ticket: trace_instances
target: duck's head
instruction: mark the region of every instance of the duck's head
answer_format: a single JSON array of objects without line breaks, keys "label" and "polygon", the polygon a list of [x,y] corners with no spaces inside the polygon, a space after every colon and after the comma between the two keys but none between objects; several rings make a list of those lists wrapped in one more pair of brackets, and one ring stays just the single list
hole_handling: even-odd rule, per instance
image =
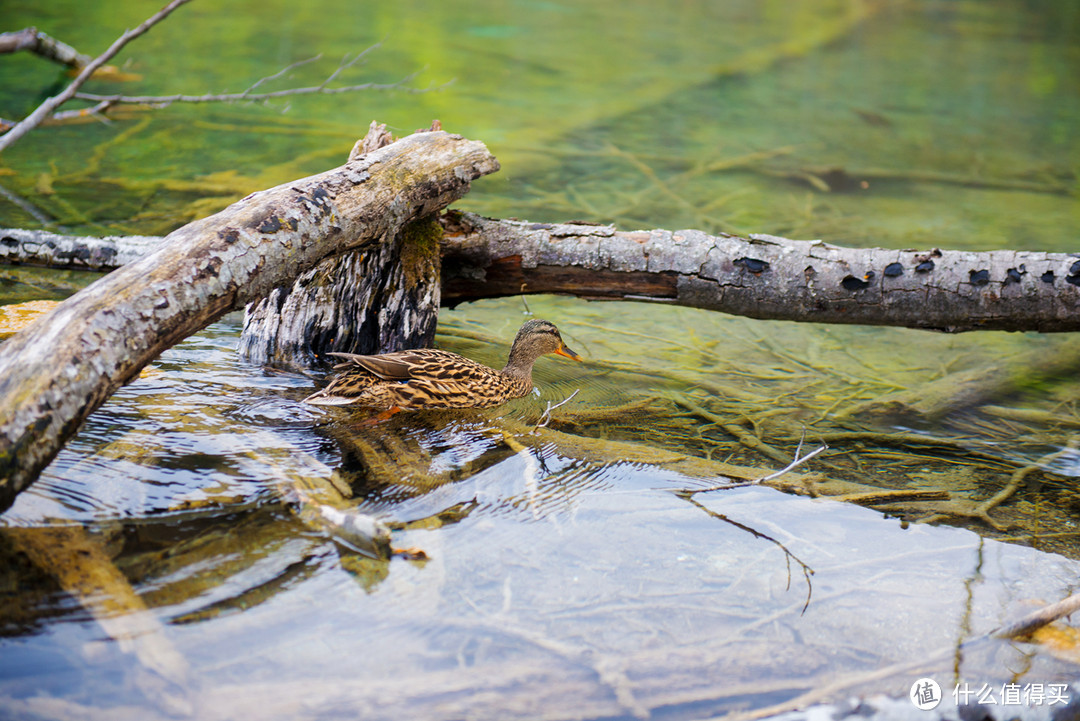
[{"label": "duck's head", "polygon": [[523,324],[516,336],[511,349],[508,366],[523,367],[531,367],[532,363],[543,354],[553,353],[578,361],[582,360],[580,356],[565,345],[558,329],[554,324],[548,321],[539,319],[531,319]]}]

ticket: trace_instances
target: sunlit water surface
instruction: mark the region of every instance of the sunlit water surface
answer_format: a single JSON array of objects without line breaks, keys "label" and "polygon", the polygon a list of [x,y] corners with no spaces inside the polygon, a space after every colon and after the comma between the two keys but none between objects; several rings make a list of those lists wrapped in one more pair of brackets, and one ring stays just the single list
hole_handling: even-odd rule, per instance
[{"label": "sunlit water surface", "polygon": [[[1058,683],[1076,678],[1074,628],[1063,626],[1057,642],[960,644],[1076,589],[1078,451],[1074,341],[1031,334],[935,335],[908,331],[757,322],[688,309],[543,297],[477,303],[441,314],[438,345],[498,366],[516,329],[529,314],[555,321],[586,363],[544,357],[535,370],[539,393],[485,413],[403,414],[371,429],[358,426],[364,414],[300,404],[324,377],[249,366],[234,354],[241,320],[234,314],[167,352],[98,411],[0,522],[0,716],[31,719],[695,718],[879,691],[905,697],[913,679],[931,674],[942,684]],[[480,181],[461,207],[497,215],[783,234],[865,246],[1074,249],[1080,94],[1076,78],[1078,15],[1066,2],[1037,9],[1018,3],[861,2],[692,4],[658,11],[654,3],[522,3],[321,8],[316,16],[292,4],[228,11],[194,3],[184,10],[206,33],[172,20],[148,35],[133,68],[147,78],[139,93],[237,88],[319,50],[336,57],[386,37],[363,71],[382,81],[427,66],[422,84],[454,82],[436,93],[341,96],[266,107],[180,108],[98,124],[40,130],[5,155],[0,181],[67,230],[162,233],[257,189],[339,164],[373,116],[406,133],[438,116],[447,128],[486,141],[504,165],[498,176]],[[873,509],[756,486],[707,492],[723,462],[773,471],[790,459],[805,428],[807,448],[831,445],[805,469],[858,490],[946,490],[958,506],[910,503]],[[351,493],[351,507],[389,522],[395,549],[421,549],[428,560],[366,558],[303,517],[289,488],[305,477],[332,478]],[[11,20],[92,48],[154,10],[67,8],[19,8]],[[0,302],[66,297],[87,281],[76,274],[0,268]],[[28,105],[19,83],[56,80],[31,57],[0,67],[4,102]],[[908,392],[907,403],[956,395],[941,413],[892,417],[860,410],[877,399]],[[1023,470],[1023,484],[985,519],[972,514]],[[1002,367],[1011,379],[967,396],[957,389]],[[0,204],[0,224],[33,226],[24,208]],[[81,563],[40,560],[67,547]],[[327,70],[303,67],[298,80],[319,82]],[[939,526],[906,522],[936,515]]]}]

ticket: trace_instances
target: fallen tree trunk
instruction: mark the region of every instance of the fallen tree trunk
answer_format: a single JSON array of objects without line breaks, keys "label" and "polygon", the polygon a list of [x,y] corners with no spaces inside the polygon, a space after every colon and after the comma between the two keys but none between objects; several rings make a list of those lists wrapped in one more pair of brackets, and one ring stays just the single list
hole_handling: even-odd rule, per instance
[{"label": "fallen tree trunk", "polygon": [[190,224],[167,236],[159,250],[112,273],[67,300],[49,314],[0,346],[0,511],[7,507],[53,457],[92,411],[161,352],[230,311],[263,297],[330,255],[375,244],[395,235],[407,222],[433,214],[466,193],[472,180],[498,169],[498,163],[482,144],[442,132],[417,133],[378,150],[353,158],[340,168],[253,194],[217,214]]},{"label": "fallen tree trunk", "polygon": [[710,236],[695,230],[619,232],[610,226],[493,220],[470,214],[451,214],[443,221],[448,231],[443,241],[443,302],[448,305],[481,298],[534,293],[569,293],[583,297],[661,301],[762,319],[898,326],[955,332],[975,330],[1080,331],[1080,254],[1009,251],[971,252],[932,249],[928,251],[844,248],[819,241],[795,241],[768,235]]},{"label": "fallen tree trunk", "polygon": [[[441,218],[447,233],[442,240],[442,304],[452,306],[475,299],[534,293],[564,293],[589,298],[659,301],[764,319],[898,326],[954,332],[986,330],[1059,332],[1080,330],[1080,254],[1001,250],[981,252],[930,249],[926,251],[839,247],[819,241],[795,241],[768,235],[710,236],[698,231],[619,231],[604,225],[536,223],[488,219],[472,214],[450,213]],[[138,252],[141,241],[82,239],[33,231],[0,230],[0,262],[107,269],[111,259]]]}]

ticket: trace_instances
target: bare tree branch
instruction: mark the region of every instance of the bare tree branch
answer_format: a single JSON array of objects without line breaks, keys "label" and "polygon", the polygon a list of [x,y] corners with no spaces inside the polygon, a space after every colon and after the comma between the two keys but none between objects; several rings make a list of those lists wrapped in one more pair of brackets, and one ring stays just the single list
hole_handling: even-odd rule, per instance
[{"label": "bare tree branch", "polygon": [[72,47],[39,31],[34,27],[29,27],[16,32],[8,32],[0,34],[0,55],[25,50],[50,60],[80,70],[93,60],[90,56],[80,53]]},{"label": "bare tree branch", "polygon": [[[293,63],[270,75],[259,79],[242,92],[194,95],[178,94],[163,96],[102,95],[89,93],[76,93],[75,98],[98,103],[94,108],[80,111],[84,115],[95,113],[117,104],[140,104],[164,107],[177,102],[194,103],[221,102],[260,102],[285,97],[319,94],[335,94],[365,90],[381,90],[398,89],[416,77],[419,73],[412,73],[393,83],[366,83],[335,87],[329,86],[344,71],[354,66],[372,52],[383,45],[379,42],[370,46],[351,59],[346,55],[336,69],[317,85],[259,93],[252,92],[264,84],[280,78],[292,70],[322,59],[322,54]],[[426,92],[437,87],[428,89],[406,88],[407,92],[415,93]]]},{"label": "bare tree branch", "polygon": [[[300,95],[325,94],[337,94],[371,89],[378,90],[398,89],[416,77],[417,73],[412,73],[398,81],[391,83],[367,83],[331,88],[326,86],[326,81],[319,85],[300,88],[293,88],[263,93],[252,93],[248,90],[238,93],[192,95],[144,96],[104,95],[85,93],[76,93],[75,98],[94,102],[114,104],[142,104],[163,107],[177,102],[196,103],[219,102],[256,102]],[[406,88],[407,92],[417,93],[430,91],[428,89]]]},{"label": "bare tree branch", "polygon": [[321,59],[322,55],[321,53],[312,57],[289,64],[271,75],[261,78],[247,88],[244,92],[245,95],[249,94],[261,85],[279,78],[292,70],[317,61]]},{"label": "bare tree branch", "polygon": [[35,110],[0,138],[0,152],[6,149],[53,114],[57,108],[74,97],[79,89],[93,74],[99,68],[121,51],[128,43],[145,33],[152,27],[164,19],[177,8],[191,0],[172,0],[171,2],[134,29],[125,31],[108,49],[85,66],[77,77],[59,94],[46,100]]}]

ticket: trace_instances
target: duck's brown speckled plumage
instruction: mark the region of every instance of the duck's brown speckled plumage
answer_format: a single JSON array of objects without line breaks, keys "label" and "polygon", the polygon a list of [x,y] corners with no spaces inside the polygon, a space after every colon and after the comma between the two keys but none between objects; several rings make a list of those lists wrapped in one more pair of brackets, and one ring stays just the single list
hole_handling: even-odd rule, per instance
[{"label": "duck's brown speckled plumage", "polygon": [[578,360],[578,355],[565,346],[557,328],[548,321],[536,319],[525,322],[516,336],[505,368],[498,371],[454,353],[435,349],[420,349],[370,356],[336,353],[331,354],[346,359],[334,368],[341,371],[327,387],[306,398],[305,402],[318,405],[355,405],[392,411],[401,409],[486,408],[529,394],[532,387],[531,374],[534,362],[543,354],[554,353]]}]

